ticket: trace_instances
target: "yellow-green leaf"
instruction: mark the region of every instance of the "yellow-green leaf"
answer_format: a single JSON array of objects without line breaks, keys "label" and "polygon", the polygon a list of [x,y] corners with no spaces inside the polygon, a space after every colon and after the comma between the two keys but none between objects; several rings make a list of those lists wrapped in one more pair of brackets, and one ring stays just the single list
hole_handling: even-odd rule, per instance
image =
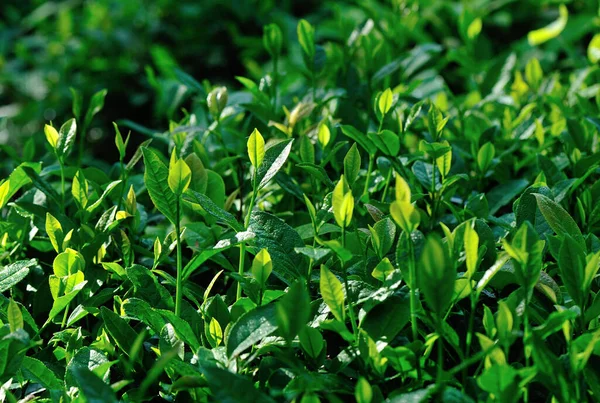
[{"label": "yellow-green leaf", "polygon": [[83,173],[83,171],[79,170],[74,177],[72,187],[71,189],[73,197],[82,209],[85,209],[88,203],[88,196],[89,188],[88,183]]},{"label": "yellow-green leaf", "polygon": [[46,219],[45,228],[50,240],[52,245],[57,253],[61,251],[64,238],[64,235],[62,227],[59,221],[53,216],[49,213],[46,213]]},{"label": "yellow-green leaf", "polygon": [[7,310],[7,316],[9,324],[10,332],[14,332],[20,329],[23,329],[24,324],[23,317],[21,310],[17,303],[11,299],[9,302]]},{"label": "yellow-green leaf", "polygon": [[587,51],[587,55],[589,60],[592,64],[597,64],[600,60],[600,34],[596,34],[589,43]]},{"label": "yellow-green leaf", "polygon": [[321,148],[325,148],[329,143],[331,138],[331,135],[329,127],[324,123],[323,123],[319,125],[318,134],[318,139],[319,143],[321,146]]},{"label": "yellow-green leaf", "polygon": [[418,226],[420,222],[420,216],[417,210],[410,202],[397,200],[390,205],[390,212],[393,219],[404,231],[408,233],[412,233]]},{"label": "yellow-green leaf", "polygon": [[264,139],[261,134],[257,129],[254,129],[249,138],[247,145],[248,153],[251,163],[253,167],[258,168],[262,163],[264,158],[265,152],[265,143]]},{"label": "yellow-green leaf", "polygon": [[[335,220],[340,227],[346,227],[350,222],[352,218],[351,215],[354,205],[354,201],[351,193],[343,175],[342,175],[332,194],[332,207]],[[349,194],[351,199],[351,201],[345,197]],[[351,216],[347,216],[349,212]]]},{"label": "yellow-green leaf", "polygon": [[464,239],[464,247],[466,256],[467,278],[471,279],[476,270],[478,261],[478,257],[479,237],[477,233],[473,227],[473,221],[465,226]]},{"label": "yellow-green leaf", "polygon": [[391,108],[393,104],[393,94],[390,88],[387,88],[380,96],[378,102],[378,107],[381,114],[384,115],[388,113]]},{"label": "yellow-green leaf", "polygon": [[59,134],[57,130],[53,127],[49,125],[46,124],[44,128],[44,132],[47,140],[53,149],[56,149],[56,147],[58,143],[59,138]]},{"label": "yellow-green leaf", "polygon": [[252,263],[251,271],[253,275],[261,287],[263,289],[272,271],[273,267],[271,257],[267,249],[263,248],[256,255]]},{"label": "yellow-green leaf", "polygon": [[215,317],[212,317],[209,324],[207,338],[212,347],[214,348],[218,347],[221,343],[223,339],[223,335],[221,327],[218,321]]},{"label": "yellow-green leaf", "polygon": [[344,322],[345,317],[344,296],[343,286],[334,274],[323,264],[320,271],[320,291],[324,301],[330,309],[335,318],[339,321]]},{"label": "yellow-green leaf", "polygon": [[469,25],[467,29],[467,37],[471,40],[477,37],[481,31],[482,29],[482,22],[481,18],[475,18]]},{"label": "yellow-green leaf", "polygon": [[177,159],[175,162],[170,164],[168,178],[168,183],[171,190],[176,196],[179,196],[185,192],[188,188],[191,182],[192,173],[188,165],[181,159]]},{"label": "yellow-green leaf", "polygon": [[554,21],[545,27],[529,32],[528,37],[528,41],[530,45],[535,46],[543,43],[558,36],[563,31],[566,26],[568,19],[568,12],[567,8],[563,3],[559,7],[559,17]]},{"label": "yellow-green leaf", "polygon": [[396,182],[395,191],[396,201],[405,202],[410,203],[411,199],[411,192],[410,188],[408,184],[403,177],[396,173]]}]

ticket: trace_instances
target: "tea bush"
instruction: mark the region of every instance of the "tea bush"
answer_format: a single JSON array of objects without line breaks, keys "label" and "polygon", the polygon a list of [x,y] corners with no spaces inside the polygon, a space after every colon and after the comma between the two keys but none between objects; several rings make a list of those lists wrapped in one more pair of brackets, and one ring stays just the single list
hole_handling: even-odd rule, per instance
[{"label": "tea bush", "polygon": [[[422,402],[600,401],[600,285],[596,279],[600,263],[600,157],[598,139],[600,124],[598,7],[587,2],[564,4],[525,2],[527,11],[510,2],[457,3],[408,1],[386,5],[373,2],[324,3],[311,18],[266,24],[257,46],[256,37],[248,48],[262,47],[263,63],[247,63],[247,73],[226,86],[198,80],[171,64],[158,75],[149,74],[167,130],[127,118],[113,124],[113,140],[101,146],[114,148],[118,162],[95,160],[86,139],[94,119],[102,119],[105,91],[89,98],[74,88],[72,105],[20,147],[4,146],[6,177],[0,184],[0,292],[0,390],[4,400],[83,401],[144,401],[159,398],[169,401]],[[185,90],[185,100],[155,84],[166,77]]]}]

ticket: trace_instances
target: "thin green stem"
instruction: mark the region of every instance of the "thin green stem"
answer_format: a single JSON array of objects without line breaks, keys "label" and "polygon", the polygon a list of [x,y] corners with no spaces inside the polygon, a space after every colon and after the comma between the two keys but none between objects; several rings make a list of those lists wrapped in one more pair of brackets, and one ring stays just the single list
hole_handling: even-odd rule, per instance
[{"label": "thin green stem", "polygon": [[392,173],[392,169],[390,169],[386,178],[386,181],[381,200],[382,203],[384,203],[386,198],[390,183]]},{"label": "thin green stem", "polygon": [[62,205],[64,211],[65,209],[65,178],[64,167],[63,162],[59,159],[60,172],[61,176],[61,191]]},{"label": "thin green stem", "polygon": [[278,77],[278,55],[277,55],[273,57],[273,106],[275,110],[276,112],[277,110],[277,99]]},{"label": "thin green stem", "polygon": [[437,207],[436,192],[436,179],[435,166],[432,162],[432,183],[431,198],[432,202],[431,221],[431,226],[432,230],[435,224],[435,219]]},{"label": "thin green stem", "polygon": [[443,372],[443,352],[444,344],[441,320],[437,319],[439,320],[438,326],[439,330],[438,331],[439,335],[438,342],[437,372],[436,377],[436,387],[441,388],[444,382]]},{"label": "thin green stem", "polygon": [[[342,260],[342,269],[344,284],[346,290],[346,294],[348,301],[349,315],[353,332],[353,334],[356,338],[358,334],[358,328],[354,311],[353,297],[349,286],[348,277],[345,265]],[[346,242],[346,227],[342,225],[342,247],[345,248]]]},{"label": "thin green stem", "polygon": [[176,206],[177,217],[176,228],[176,236],[177,256],[176,291],[175,315],[180,317],[181,310],[183,287],[182,250],[181,239],[181,225],[180,221],[181,213],[181,201],[180,196],[178,196]]},{"label": "thin green stem", "polygon": [[365,180],[365,183],[361,199],[365,197],[366,194],[367,196],[369,184],[369,180],[373,170],[374,160],[374,156],[370,154],[369,157],[369,161],[367,173]]},{"label": "thin green stem", "polygon": [[[525,360],[526,362],[525,364],[526,368],[530,366],[530,360],[527,343],[528,343],[529,337],[530,328],[528,310],[528,297],[526,301],[523,314],[524,318],[524,332],[523,336],[524,340],[523,346],[524,345]],[[528,385],[525,385],[524,398],[524,402],[527,403],[529,400],[529,390]]]},{"label": "thin green stem", "polygon": [[[414,248],[410,234],[404,233],[407,238],[408,250],[409,255],[408,260],[410,283],[410,311],[412,335],[413,343],[415,343],[419,340],[418,331],[417,312],[416,314],[417,307],[416,284],[416,271],[414,259],[415,259],[414,252]],[[420,361],[418,356],[416,361],[417,367],[417,374],[419,381],[421,378],[421,374]]]},{"label": "thin green stem", "polygon": [[[238,269],[238,273],[241,277],[242,276],[244,272],[244,265],[246,248],[245,243],[241,243],[240,248],[239,265]],[[242,296],[242,291],[241,282],[238,281],[236,293],[236,301],[240,300]]]},{"label": "thin green stem", "polygon": [[63,317],[61,324],[61,329],[65,329],[63,328],[65,327],[67,322],[70,305],[70,303],[66,306]]},{"label": "thin green stem", "polygon": [[120,196],[119,195],[117,211],[119,211],[120,210],[122,205],[122,201],[124,197],[126,189],[127,175],[122,158],[120,161],[121,179],[122,180]]}]

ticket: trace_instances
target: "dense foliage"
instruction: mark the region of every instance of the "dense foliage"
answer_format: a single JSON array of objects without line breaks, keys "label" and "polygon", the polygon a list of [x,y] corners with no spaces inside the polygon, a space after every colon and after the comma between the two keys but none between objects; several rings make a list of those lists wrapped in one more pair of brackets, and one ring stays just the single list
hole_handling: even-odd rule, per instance
[{"label": "dense foliage", "polygon": [[[2,129],[11,131],[29,118],[34,135],[17,146],[3,146],[5,178],[0,184],[0,322],[0,396],[3,400],[90,401],[189,401],[404,402],[408,401],[579,402],[600,400],[600,170],[600,114],[598,7],[588,2],[555,5],[547,2],[393,2],[323,3],[308,19],[294,20],[288,10],[247,41],[238,40],[246,68],[243,76],[200,82],[174,61],[189,49],[132,47],[144,58],[151,52],[159,72],[148,66],[146,77],[156,96],[155,117],[117,120],[101,147],[113,149],[118,162],[97,160],[89,140],[95,126],[105,127],[112,88],[126,92],[128,83],[120,82],[118,56],[110,47],[96,49],[88,29],[65,31],[74,21],[84,27],[110,12],[152,20],[151,12],[103,1],[85,3],[85,11],[77,15],[77,2],[47,3],[22,24],[55,46],[83,46],[105,61],[79,59],[87,52],[65,58],[54,92],[39,105],[57,115],[43,126],[41,109],[19,109],[34,102],[25,92],[15,95],[13,110]],[[27,35],[2,79],[3,86],[17,83],[27,60],[43,75],[56,68],[51,59],[33,60]],[[107,91],[82,72],[82,88],[69,82],[69,72],[104,65]],[[56,14],[61,29],[54,32],[40,22]],[[82,43],[71,44],[69,32],[80,32]],[[193,46],[211,49],[208,37]],[[176,14],[170,1],[156,5]],[[111,24],[104,32],[123,38]],[[181,25],[173,34],[193,35]],[[166,130],[152,128],[163,117]]]}]

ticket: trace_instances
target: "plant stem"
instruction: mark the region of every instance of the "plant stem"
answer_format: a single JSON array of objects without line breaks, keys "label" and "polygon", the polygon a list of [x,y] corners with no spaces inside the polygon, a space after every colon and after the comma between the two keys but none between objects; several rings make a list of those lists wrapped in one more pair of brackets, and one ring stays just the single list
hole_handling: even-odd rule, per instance
[{"label": "plant stem", "polygon": [[[409,256],[408,260],[410,283],[410,310],[411,324],[413,343],[418,342],[418,325],[416,311],[417,307],[416,288],[416,271],[414,259],[414,248],[410,234],[406,233],[407,239]],[[420,381],[421,375],[420,361],[417,354],[416,366],[417,364],[417,376]]]},{"label": "plant stem", "polygon": [[122,205],[122,201],[124,197],[126,189],[127,175],[126,171],[125,170],[123,160],[121,159],[120,161],[121,179],[122,180],[120,196],[119,195],[117,211],[119,211],[120,210]]},{"label": "plant stem", "polygon": [[392,169],[390,169],[386,178],[386,183],[384,188],[383,193],[381,200],[382,203],[384,203],[386,198],[390,183],[392,171]]},{"label": "plant stem", "polygon": [[60,170],[61,178],[61,191],[62,203],[63,211],[65,211],[65,180],[64,167],[63,162],[59,159]]},{"label": "plant stem", "polygon": [[[239,265],[238,269],[238,273],[241,277],[242,276],[244,272],[244,268],[245,252],[246,252],[245,247],[245,243],[241,243],[240,248]],[[241,298],[242,294],[242,290],[241,283],[242,282],[238,281],[236,295],[236,301],[237,301]]]},{"label": "plant stem", "polygon": [[179,317],[181,312],[182,295],[183,291],[182,266],[182,258],[181,235],[181,229],[180,216],[181,204],[180,195],[177,198],[176,213],[177,211],[176,235],[177,255],[176,292],[175,315]]},{"label": "plant stem", "polygon": [[276,113],[277,109],[277,91],[278,85],[277,87],[278,81],[278,55],[273,56],[273,90],[273,105]]},{"label": "plant stem", "polygon": [[65,308],[65,309],[62,322],[61,323],[61,329],[65,329],[64,328],[67,322],[68,317],[68,313],[70,305],[70,302]]},{"label": "plant stem", "polygon": [[372,173],[374,161],[374,156],[370,154],[369,157],[369,162],[368,166],[367,175],[365,179],[365,183],[362,196],[361,195],[361,200],[368,193],[369,181],[370,177]]},{"label": "plant stem", "polygon": [[439,335],[438,342],[438,356],[436,380],[436,387],[440,388],[440,391],[443,386],[444,381],[443,378],[443,348],[444,344],[442,326],[442,320],[438,317],[438,331]]},{"label": "plant stem", "polygon": [[[523,337],[524,341],[523,346],[524,344],[525,362],[526,360],[525,366],[528,367],[530,366],[530,359],[527,346],[529,334],[529,329],[530,323],[529,325],[528,304],[528,297],[526,301],[523,314],[524,318],[524,333]],[[524,398],[524,402],[527,403],[529,400],[529,390],[528,385],[525,385]]]},{"label": "plant stem", "polygon": [[[353,332],[353,334],[356,338],[358,334],[358,328],[355,317],[354,312],[354,306],[350,288],[349,286],[348,277],[345,265],[342,260],[342,269],[344,284],[346,290],[346,294],[348,301],[349,315]],[[346,227],[342,225],[342,247],[345,248],[346,240]]]}]

